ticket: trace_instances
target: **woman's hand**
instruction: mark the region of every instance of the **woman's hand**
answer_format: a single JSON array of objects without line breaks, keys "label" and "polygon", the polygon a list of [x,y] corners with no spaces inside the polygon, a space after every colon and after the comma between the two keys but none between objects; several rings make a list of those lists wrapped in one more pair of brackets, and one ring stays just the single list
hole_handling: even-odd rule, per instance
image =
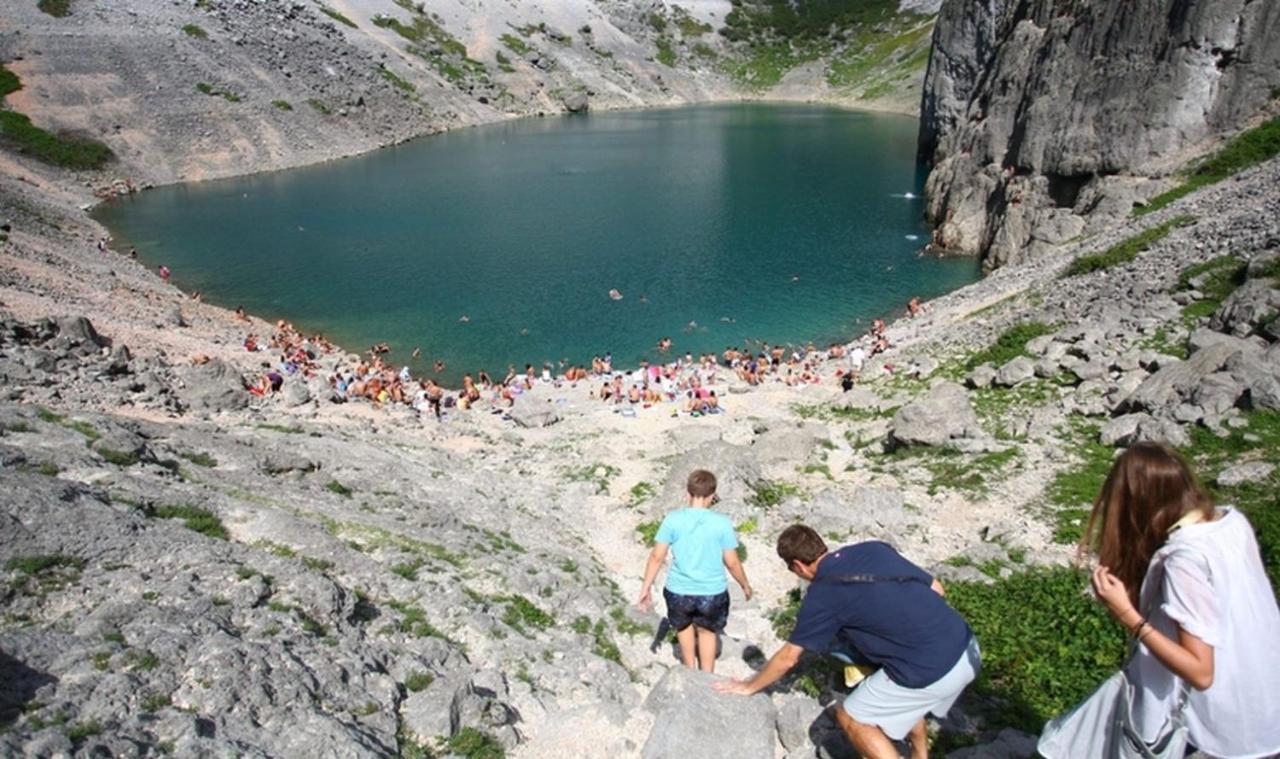
[{"label": "woman's hand", "polygon": [[1125,584],[1118,578],[1105,566],[1099,566],[1093,571],[1091,579],[1092,586],[1098,598],[1116,619],[1127,625],[1130,624],[1130,618],[1138,616],[1134,609]]}]

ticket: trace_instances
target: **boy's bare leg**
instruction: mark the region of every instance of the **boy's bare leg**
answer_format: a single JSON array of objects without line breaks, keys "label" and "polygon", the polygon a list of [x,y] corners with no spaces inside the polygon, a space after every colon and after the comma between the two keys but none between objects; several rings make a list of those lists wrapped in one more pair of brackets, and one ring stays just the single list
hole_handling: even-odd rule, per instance
[{"label": "boy's bare leg", "polygon": [[692,627],[696,632],[699,666],[701,670],[709,673],[714,671],[718,642],[716,632],[693,625]]},{"label": "boy's bare leg", "polygon": [[929,746],[926,720],[922,718],[918,724],[912,729],[908,736],[912,749],[912,759],[928,759],[929,751]]},{"label": "boy's bare leg", "polygon": [[879,727],[858,722],[851,717],[841,704],[837,703],[835,707],[836,720],[860,756],[866,759],[899,759],[900,755],[894,745]]},{"label": "boy's bare leg", "polygon": [[681,657],[684,665],[692,668],[697,666],[695,655],[695,625],[690,625],[681,630],[677,631],[677,640],[679,645]]}]

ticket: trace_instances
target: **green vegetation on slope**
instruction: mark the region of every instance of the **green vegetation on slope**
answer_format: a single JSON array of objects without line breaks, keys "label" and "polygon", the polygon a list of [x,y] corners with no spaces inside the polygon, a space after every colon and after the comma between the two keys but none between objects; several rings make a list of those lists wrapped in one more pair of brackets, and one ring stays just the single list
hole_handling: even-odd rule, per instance
[{"label": "green vegetation on slope", "polygon": [[998,367],[1017,357],[1027,355],[1026,346],[1032,339],[1053,333],[1056,329],[1052,325],[1036,322],[1027,322],[1010,327],[1001,334],[992,345],[971,355],[964,363],[964,368],[971,370],[985,363],[989,363]]},{"label": "green vegetation on slope", "polygon": [[70,16],[70,0],[40,0],[37,4],[37,8],[48,15],[59,18]]},{"label": "green vegetation on slope", "polygon": [[1143,215],[1160,209],[1196,190],[1220,181],[1236,173],[1280,154],[1280,117],[1275,117],[1257,127],[1244,132],[1234,138],[1214,154],[1206,158],[1185,174],[1181,184],[1152,199],[1148,204],[1135,208],[1134,215]]},{"label": "green vegetation on slope", "polygon": [[332,8],[322,4],[319,8],[321,12],[335,21],[351,28],[358,28],[357,24],[349,18],[340,12]]},{"label": "green vegetation on slope", "polygon": [[[99,169],[115,157],[112,151],[105,145],[89,138],[60,134],[54,134],[34,125],[27,116],[7,109],[0,109],[0,145],[26,153],[47,164],[72,169]],[[15,73],[0,65],[0,98],[21,89],[22,83]]]},{"label": "green vegetation on slope", "polygon": [[1105,270],[1134,260],[1140,253],[1144,252],[1152,245],[1168,236],[1173,229],[1188,226],[1195,223],[1195,217],[1182,215],[1131,237],[1101,253],[1081,257],[1074,260],[1063,273],[1063,278]]}]

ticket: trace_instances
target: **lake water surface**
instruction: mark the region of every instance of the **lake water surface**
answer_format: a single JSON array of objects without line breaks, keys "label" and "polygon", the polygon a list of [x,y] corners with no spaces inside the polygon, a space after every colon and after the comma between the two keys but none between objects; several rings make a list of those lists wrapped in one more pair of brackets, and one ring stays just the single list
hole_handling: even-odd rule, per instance
[{"label": "lake water surface", "polygon": [[794,105],[736,104],[521,120],[447,133],[329,164],[241,178],[164,187],[103,206],[95,214],[115,235],[117,249],[136,245],[144,262],[170,266],[175,284],[214,302],[324,333],[351,350],[386,340],[401,363],[420,345],[422,366],[442,358],[450,380],[481,367],[500,373],[511,363],[588,362],[593,354],[611,351],[621,365],[653,357],[656,340],[670,335],[678,352],[714,350],[756,339],[776,343],[847,338],[864,331],[871,318],[899,311],[911,296],[935,296],[978,279],[977,261],[919,256],[929,231],[922,221],[923,168],[915,160],[917,121],[906,117]]}]

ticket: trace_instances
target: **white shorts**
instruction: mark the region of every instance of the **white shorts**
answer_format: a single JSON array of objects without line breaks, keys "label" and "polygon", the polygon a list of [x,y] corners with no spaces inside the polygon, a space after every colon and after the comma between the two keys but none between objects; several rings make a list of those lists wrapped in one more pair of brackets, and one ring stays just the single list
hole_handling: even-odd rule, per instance
[{"label": "white shorts", "polygon": [[943,718],[967,685],[975,679],[980,668],[980,651],[976,638],[971,638],[969,645],[953,667],[937,681],[923,688],[907,688],[892,681],[883,669],[878,670],[861,682],[843,702],[843,708],[856,722],[877,726],[891,739],[902,740],[928,712]]}]

